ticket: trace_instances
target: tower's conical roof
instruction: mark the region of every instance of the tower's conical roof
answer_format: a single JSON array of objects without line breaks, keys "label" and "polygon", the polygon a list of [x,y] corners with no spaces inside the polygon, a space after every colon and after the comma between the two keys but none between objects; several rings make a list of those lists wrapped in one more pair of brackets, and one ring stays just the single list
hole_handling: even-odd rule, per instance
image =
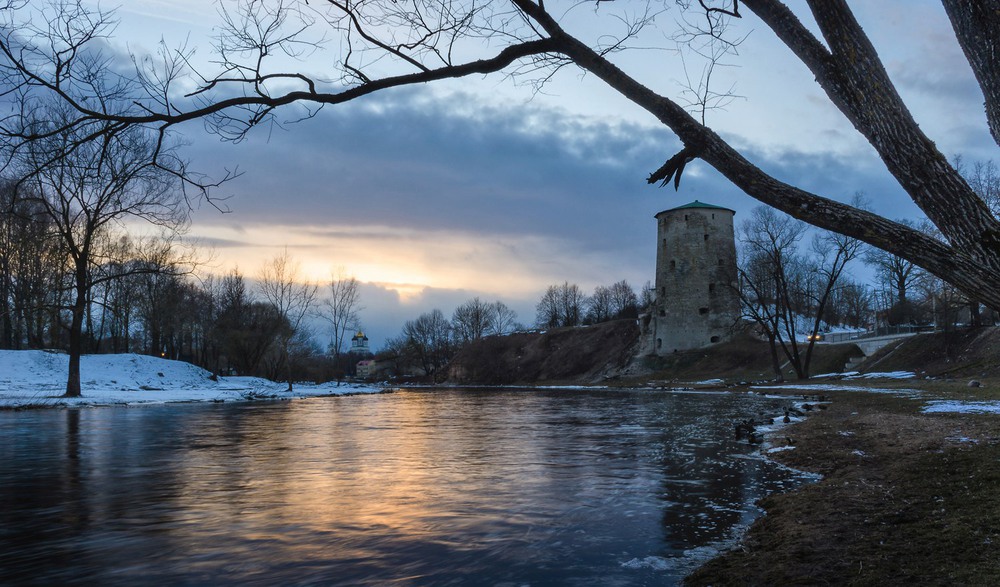
[{"label": "tower's conical roof", "polygon": [[716,205],[702,202],[696,200],[687,204],[662,211],[654,216],[658,216],[666,212],[688,209],[710,209],[725,210],[735,214],[735,211],[731,209]]}]

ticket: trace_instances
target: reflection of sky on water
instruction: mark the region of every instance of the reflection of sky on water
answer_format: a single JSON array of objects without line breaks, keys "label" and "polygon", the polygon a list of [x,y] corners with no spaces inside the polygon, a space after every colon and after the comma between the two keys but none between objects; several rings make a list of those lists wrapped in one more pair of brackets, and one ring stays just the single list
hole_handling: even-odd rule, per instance
[{"label": "reflection of sky on water", "polygon": [[0,414],[0,501],[13,505],[0,513],[0,549],[6,553],[0,580],[50,582],[68,579],[114,585],[146,581],[194,583],[346,583],[375,585],[398,579],[405,584],[438,584],[487,577],[494,583],[585,584],[600,576],[602,584],[674,583],[689,565],[688,553],[731,539],[758,514],[752,503],[769,492],[800,485],[800,477],[752,455],[747,446],[732,440],[732,421],[777,407],[779,401],[748,395],[675,395],[657,392],[419,390],[379,396],[238,405],[184,405],[123,409],[57,410]]}]

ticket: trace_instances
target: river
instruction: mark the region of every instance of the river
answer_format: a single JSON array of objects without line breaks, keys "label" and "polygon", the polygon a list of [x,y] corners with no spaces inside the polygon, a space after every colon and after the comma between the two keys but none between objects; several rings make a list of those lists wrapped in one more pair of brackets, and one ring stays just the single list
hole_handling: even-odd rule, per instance
[{"label": "river", "polygon": [[763,496],[809,482],[803,476],[759,457],[752,448],[733,439],[733,420],[764,412],[776,413],[787,401],[746,394],[703,394],[634,390],[497,390],[413,389],[387,394],[274,402],[164,405],[127,408],[53,409],[0,413],[0,584],[165,585],[672,585],[720,546],[737,538],[760,512],[753,504]]}]

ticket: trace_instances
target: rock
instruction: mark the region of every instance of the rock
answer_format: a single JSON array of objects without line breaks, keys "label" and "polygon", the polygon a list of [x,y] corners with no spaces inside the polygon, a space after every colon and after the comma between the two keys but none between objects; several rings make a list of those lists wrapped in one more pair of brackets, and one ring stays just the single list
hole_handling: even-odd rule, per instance
[{"label": "rock", "polygon": [[968,387],[977,388],[981,387],[981,382],[977,380],[970,380],[968,383]]}]

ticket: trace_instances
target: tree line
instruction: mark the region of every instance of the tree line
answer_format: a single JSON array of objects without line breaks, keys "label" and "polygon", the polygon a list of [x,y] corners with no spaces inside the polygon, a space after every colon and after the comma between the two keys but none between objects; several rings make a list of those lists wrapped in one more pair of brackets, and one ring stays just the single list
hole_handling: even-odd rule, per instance
[{"label": "tree line", "polygon": [[[474,75],[496,74],[541,87],[561,68],[572,67],[600,81],[673,132],[681,145],[646,181],[678,188],[685,166],[697,159],[711,166],[751,197],[812,225],[863,241],[914,264],[1000,311],[1000,219],[919,124],[889,74],[881,56],[847,1],[787,4],[778,0],[719,0],[715,2],[678,0],[674,17],[653,3],[634,11],[631,3],[599,2],[593,11],[587,3],[554,12],[542,1],[512,0],[501,9],[485,10],[476,2],[351,3],[320,2],[316,12],[300,10],[296,3],[241,2],[221,13],[212,57],[202,69],[190,57],[193,50],[183,43],[174,48],[162,42],[156,55],[132,55],[120,62],[104,49],[117,24],[114,14],[79,0],[50,2],[0,1],[0,86],[12,109],[0,121],[0,152],[22,154],[50,141],[56,131],[75,137],[40,159],[44,162],[73,153],[86,143],[106,144],[128,132],[149,133],[162,146],[185,124],[200,122],[224,140],[241,141],[257,126],[279,123],[278,111],[288,112],[288,120],[320,120],[303,114],[324,106],[332,107],[387,90]],[[747,149],[732,144],[707,124],[706,112],[717,105],[720,94],[706,86],[720,55],[736,59],[741,39],[755,28],[772,35],[811,73],[818,87],[875,151],[888,172],[934,226],[939,238],[875,213],[780,180],[749,159]],[[968,103],[986,116],[981,129],[1000,145],[1000,73],[994,61],[1000,17],[995,1],[942,0],[943,9],[984,100]],[[619,53],[664,43],[682,59],[700,59],[704,64],[702,84],[680,84],[678,96],[654,88],[673,87],[659,80],[634,78],[614,63]],[[180,165],[173,172],[187,186],[209,197],[210,182]],[[39,124],[35,112],[50,105],[64,113],[56,127]],[[313,67],[287,57],[320,58],[329,71],[314,74]],[[156,150],[157,163],[172,159]]]},{"label": "tree line", "polygon": [[[328,281],[326,295],[321,297],[318,285],[302,282],[296,266],[287,251],[268,260],[252,280],[236,269],[221,275],[200,276],[203,265],[192,246],[184,244],[175,231],[141,237],[132,236],[119,224],[107,223],[86,236],[87,255],[84,264],[71,251],[72,244],[40,195],[17,197],[14,181],[0,185],[0,349],[48,349],[70,351],[76,348],[79,353],[138,353],[191,362],[217,374],[232,373],[262,376],[277,380],[330,379],[341,377],[351,368],[343,354],[347,333],[358,327],[359,295],[355,278],[339,275]],[[322,318],[333,333],[330,349],[320,349],[308,318]]]},{"label": "tree line", "polygon": [[[948,330],[960,325],[977,326],[994,324],[998,318],[995,311],[984,307],[983,302],[899,255],[867,245],[857,239],[829,231],[814,231],[806,247],[807,224],[771,208],[762,206],[754,209],[738,228],[739,251],[738,284],[743,319],[751,322],[770,345],[773,370],[778,381],[785,379],[781,364],[787,364],[799,379],[808,378],[814,345],[830,327],[839,326],[890,333],[925,328]],[[1000,176],[992,162],[977,164],[971,171],[970,182],[982,191],[984,200],[994,205],[1000,184]],[[923,232],[930,238],[942,238],[931,222],[900,219],[899,223]],[[873,276],[873,282],[865,283],[852,279],[849,267],[858,263],[866,265]],[[853,205],[861,210],[868,206],[863,194],[856,194]]]},{"label": "tree line", "polygon": [[[440,372],[463,346],[489,336],[500,336],[530,329],[517,321],[517,313],[500,301],[487,302],[477,296],[458,306],[448,319],[440,309],[435,309],[405,323],[400,334],[388,340],[376,357],[397,373],[412,372],[432,376]],[[636,319],[641,311],[651,302],[651,286],[644,287],[642,296],[637,295],[625,279],[608,286],[598,285],[591,296],[585,295],[579,286],[568,282],[548,286],[536,306],[535,328],[572,327],[622,319]]]}]

